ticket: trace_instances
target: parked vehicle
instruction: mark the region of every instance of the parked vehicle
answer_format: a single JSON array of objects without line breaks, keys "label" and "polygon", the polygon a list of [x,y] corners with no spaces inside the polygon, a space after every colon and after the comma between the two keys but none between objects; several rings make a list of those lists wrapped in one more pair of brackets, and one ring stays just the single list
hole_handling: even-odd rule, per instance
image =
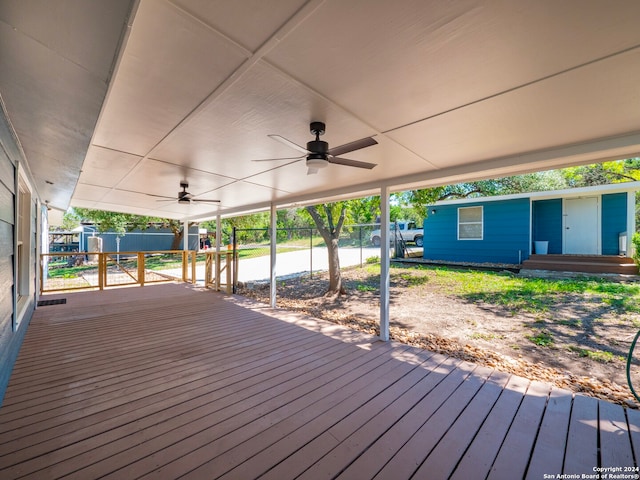
[{"label": "parked vehicle", "polygon": [[[423,247],[423,229],[416,226],[416,222],[412,221],[396,221],[391,227],[389,238],[391,244],[395,239],[414,243],[418,247]],[[370,242],[377,247],[381,244],[381,229],[376,229],[371,232],[370,237]]]}]

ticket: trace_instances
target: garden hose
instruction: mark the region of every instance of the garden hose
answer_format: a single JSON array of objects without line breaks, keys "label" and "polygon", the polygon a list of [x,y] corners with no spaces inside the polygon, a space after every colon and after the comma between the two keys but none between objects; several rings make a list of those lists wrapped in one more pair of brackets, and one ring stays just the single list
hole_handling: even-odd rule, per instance
[{"label": "garden hose", "polygon": [[631,362],[633,353],[637,342],[640,335],[640,330],[639,330],[632,341],[628,357],[627,358],[626,369],[627,381],[630,389],[636,400],[640,403],[640,399],[634,388],[632,384],[630,372]]}]

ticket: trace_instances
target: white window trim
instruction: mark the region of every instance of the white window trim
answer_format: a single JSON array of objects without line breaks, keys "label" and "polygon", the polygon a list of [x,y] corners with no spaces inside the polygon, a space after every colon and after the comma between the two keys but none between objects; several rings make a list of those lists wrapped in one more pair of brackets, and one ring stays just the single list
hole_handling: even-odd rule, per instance
[{"label": "white window trim", "polygon": [[[483,240],[484,236],[484,211],[483,206],[458,207],[457,212],[457,239],[461,241],[474,241]],[[469,225],[474,224],[478,224],[481,226],[480,237],[478,238],[460,238],[460,224]],[[479,208],[481,212],[481,220],[478,222],[460,222],[460,210],[467,209],[477,209]]]},{"label": "white window trim", "polygon": [[15,191],[14,242],[14,311],[13,330],[17,331],[25,315],[34,293],[34,288],[30,274],[31,270],[31,249],[35,247],[32,237],[34,232],[31,231],[32,220],[33,188],[28,179],[23,175],[19,163],[15,172]]}]

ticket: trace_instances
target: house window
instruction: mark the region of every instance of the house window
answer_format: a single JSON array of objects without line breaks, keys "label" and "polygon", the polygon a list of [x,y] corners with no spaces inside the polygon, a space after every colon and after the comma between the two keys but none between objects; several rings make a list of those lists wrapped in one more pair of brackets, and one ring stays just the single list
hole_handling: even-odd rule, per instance
[{"label": "house window", "polygon": [[482,240],[483,236],[483,207],[479,206],[475,207],[462,207],[458,209],[458,240]]},{"label": "house window", "polygon": [[27,186],[22,182],[19,183],[17,230],[17,255],[16,288],[18,297],[24,297],[30,294],[29,276],[31,240],[31,230],[30,226],[31,216],[31,194]]}]

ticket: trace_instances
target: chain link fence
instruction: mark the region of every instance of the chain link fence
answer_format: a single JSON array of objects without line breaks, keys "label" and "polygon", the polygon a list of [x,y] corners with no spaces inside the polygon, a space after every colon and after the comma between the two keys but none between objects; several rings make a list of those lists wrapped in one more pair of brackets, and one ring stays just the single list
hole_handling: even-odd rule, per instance
[{"label": "chain link fence", "polygon": [[[313,276],[316,272],[328,270],[328,253],[324,239],[315,227],[302,228],[277,229],[276,250],[276,271],[278,278],[306,275]],[[266,228],[256,229],[243,229],[235,228],[231,235],[233,246],[238,255],[238,266],[234,283],[268,282],[270,278],[271,267],[270,258],[270,230]],[[341,268],[364,264],[373,257],[380,258],[380,224],[375,224],[343,225],[338,243]],[[403,257],[408,254],[416,254],[412,250],[417,247],[410,247],[402,237],[401,231],[390,231],[390,246],[393,256]]]}]

